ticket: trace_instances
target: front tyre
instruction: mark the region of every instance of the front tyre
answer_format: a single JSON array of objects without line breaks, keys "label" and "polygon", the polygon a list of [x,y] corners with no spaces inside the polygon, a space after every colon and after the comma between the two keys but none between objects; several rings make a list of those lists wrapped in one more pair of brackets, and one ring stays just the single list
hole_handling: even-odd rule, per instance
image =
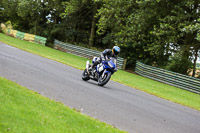
[{"label": "front tyre", "polygon": [[88,74],[87,69],[85,69],[82,75],[82,79],[85,81],[89,80],[90,79]]},{"label": "front tyre", "polygon": [[98,85],[102,86],[106,84],[110,79],[111,77],[111,73],[105,73],[103,77],[102,78],[102,74],[99,78],[98,81]]}]

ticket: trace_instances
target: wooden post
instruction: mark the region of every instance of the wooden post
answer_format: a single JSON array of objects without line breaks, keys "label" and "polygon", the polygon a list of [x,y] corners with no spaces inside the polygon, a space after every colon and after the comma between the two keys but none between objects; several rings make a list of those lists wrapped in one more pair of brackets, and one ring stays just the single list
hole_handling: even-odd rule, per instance
[{"label": "wooden post", "polygon": [[127,59],[124,59],[123,64],[123,68],[121,69],[125,70],[127,61]]}]

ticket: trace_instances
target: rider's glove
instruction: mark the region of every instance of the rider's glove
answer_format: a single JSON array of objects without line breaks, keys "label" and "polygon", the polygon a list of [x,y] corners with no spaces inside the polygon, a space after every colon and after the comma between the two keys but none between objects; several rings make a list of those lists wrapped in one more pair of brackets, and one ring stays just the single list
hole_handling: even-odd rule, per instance
[{"label": "rider's glove", "polygon": [[101,58],[103,62],[104,61],[107,60],[103,57]]},{"label": "rider's glove", "polygon": [[102,61],[107,61],[107,60],[106,56],[102,56],[104,57],[101,57]]}]

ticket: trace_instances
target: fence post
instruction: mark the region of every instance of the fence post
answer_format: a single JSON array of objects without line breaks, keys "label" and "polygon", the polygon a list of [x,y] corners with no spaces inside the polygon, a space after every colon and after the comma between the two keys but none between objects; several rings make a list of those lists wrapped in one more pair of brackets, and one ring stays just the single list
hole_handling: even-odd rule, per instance
[{"label": "fence post", "polygon": [[124,59],[123,64],[123,68],[121,69],[125,70],[127,61],[127,59]]}]

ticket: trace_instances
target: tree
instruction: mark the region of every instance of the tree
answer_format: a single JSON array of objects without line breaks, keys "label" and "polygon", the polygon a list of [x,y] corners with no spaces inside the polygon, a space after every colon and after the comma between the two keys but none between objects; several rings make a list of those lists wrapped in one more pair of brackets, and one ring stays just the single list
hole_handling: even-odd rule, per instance
[{"label": "tree", "polygon": [[16,12],[17,10],[18,5],[18,1],[11,0],[7,1],[9,0],[1,0],[0,3],[0,23],[4,23],[8,21],[9,21],[13,22],[13,26],[14,28],[19,26],[17,25],[20,23],[21,19],[17,14]]},{"label": "tree", "polygon": [[149,32],[153,29],[153,25],[157,24],[156,18],[157,14],[153,11],[154,7],[152,7],[150,2],[148,2],[142,1],[144,2],[129,0],[107,0],[109,1],[104,1],[105,3],[101,9],[100,8],[99,14],[100,18],[98,26],[98,33],[101,34],[105,34],[106,37],[105,37],[107,41],[104,43],[109,43],[112,45],[116,45],[116,44],[120,45],[121,49],[122,49],[121,54],[123,57],[128,58],[128,60],[127,64],[130,65],[134,63],[135,63],[135,61],[139,59],[145,63],[151,64],[156,58],[155,57],[150,55],[150,50],[147,49],[148,44],[152,42],[153,38],[153,37]]},{"label": "tree", "polygon": [[73,42],[80,43],[78,42],[85,43],[89,43],[89,46],[93,46],[95,42],[96,26],[96,22],[98,18],[94,17],[96,16],[96,13],[101,3],[101,1],[85,0],[78,0],[80,1],[75,0],[71,0],[68,2],[66,2],[66,8],[64,16],[65,22],[69,25],[65,25],[67,29],[68,33],[67,36],[72,36],[71,42]]},{"label": "tree", "polygon": [[[200,13],[199,12],[200,8],[199,1],[197,0],[184,0],[180,1],[178,0],[174,1],[167,1],[167,4],[172,6],[166,8],[169,8],[168,13],[167,13],[163,16],[159,18],[160,23],[161,24],[156,27],[153,28],[155,29],[151,32],[158,38],[153,42],[154,46],[162,44],[163,46],[166,45],[173,45],[168,48],[172,51],[171,52],[177,52],[175,51],[183,50],[183,47],[188,49],[183,51],[188,51],[192,54],[183,55],[190,61],[191,57],[195,57],[193,67],[193,76],[195,75],[196,63],[198,52],[200,49],[199,44],[199,40],[198,38],[200,29],[199,28],[199,21],[198,21]],[[188,71],[186,70],[185,69],[186,72],[183,73],[185,73]]]}]

